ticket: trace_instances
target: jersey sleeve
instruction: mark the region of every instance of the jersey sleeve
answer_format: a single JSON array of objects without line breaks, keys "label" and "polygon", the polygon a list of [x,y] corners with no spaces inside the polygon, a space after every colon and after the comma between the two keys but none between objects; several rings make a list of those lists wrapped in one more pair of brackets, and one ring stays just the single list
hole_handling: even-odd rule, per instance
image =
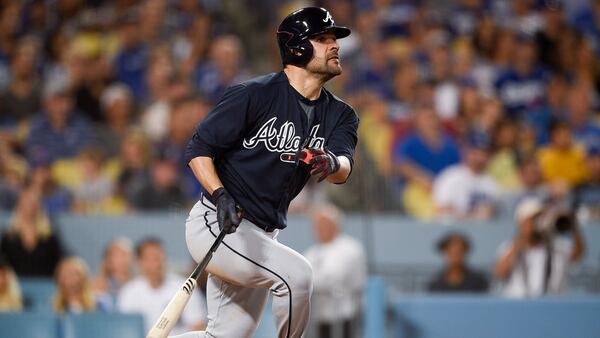
[{"label": "jersey sleeve", "polygon": [[335,128],[327,143],[327,146],[331,152],[338,156],[346,156],[350,161],[351,167],[354,164],[353,159],[354,152],[358,141],[357,131],[359,123],[359,119],[357,114],[352,108],[348,107],[343,116],[339,124]]},{"label": "jersey sleeve", "polygon": [[225,152],[237,144],[242,139],[252,113],[251,109],[250,94],[248,88],[243,85],[236,85],[228,89],[219,102],[208,115],[205,120],[198,124],[194,133],[185,150],[185,157],[186,163],[199,156],[215,157]]}]

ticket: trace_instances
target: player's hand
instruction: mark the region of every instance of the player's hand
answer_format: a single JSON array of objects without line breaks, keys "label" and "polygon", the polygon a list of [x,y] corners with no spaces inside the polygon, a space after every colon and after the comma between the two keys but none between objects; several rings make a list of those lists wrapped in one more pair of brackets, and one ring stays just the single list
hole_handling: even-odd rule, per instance
[{"label": "player's hand", "polygon": [[212,197],[215,202],[217,209],[217,219],[220,230],[228,234],[234,233],[241,222],[241,218],[236,207],[236,203],[233,198],[224,188],[225,187],[220,187],[213,192]]},{"label": "player's hand", "polygon": [[326,148],[324,149],[308,148],[302,150],[299,155],[300,159],[312,167],[310,174],[317,177],[317,182],[321,182],[330,175],[336,172],[340,169],[340,163],[336,155]]}]

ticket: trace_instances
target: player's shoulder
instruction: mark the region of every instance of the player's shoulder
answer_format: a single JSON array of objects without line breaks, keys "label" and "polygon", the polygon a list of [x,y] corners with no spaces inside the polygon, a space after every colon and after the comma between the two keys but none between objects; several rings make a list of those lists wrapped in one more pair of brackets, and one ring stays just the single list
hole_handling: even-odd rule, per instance
[{"label": "player's shoulder", "polygon": [[262,75],[249,79],[239,84],[241,86],[247,90],[252,92],[275,86],[286,85],[287,79],[282,71]]},{"label": "player's shoulder", "polygon": [[341,110],[347,113],[351,113],[356,114],[356,112],[354,108],[348,103],[334,94],[329,90],[327,88],[323,88],[323,92],[327,95],[329,104],[339,109],[341,108]]}]

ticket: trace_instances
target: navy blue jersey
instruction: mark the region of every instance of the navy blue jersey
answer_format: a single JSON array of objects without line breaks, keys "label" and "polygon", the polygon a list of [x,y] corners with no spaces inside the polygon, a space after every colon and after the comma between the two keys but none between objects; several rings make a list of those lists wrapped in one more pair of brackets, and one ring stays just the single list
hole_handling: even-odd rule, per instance
[{"label": "navy blue jersey", "polygon": [[[326,147],[338,156],[347,156],[351,164],[357,140],[358,117],[353,108],[323,88],[320,97],[313,101],[306,99],[290,85],[286,74],[282,71],[253,79],[228,89],[219,102],[203,122],[198,125],[186,151],[186,162],[201,155],[213,158],[217,173],[225,188],[241,207],[245,218],[267,231],[286,228],[288,204],[302,189],[310,177],[309,167],[302,162],[295,161],[295,153],[304,146],[318,148]],[[311,107],[311,114],[307,114],[307,106]]]}]

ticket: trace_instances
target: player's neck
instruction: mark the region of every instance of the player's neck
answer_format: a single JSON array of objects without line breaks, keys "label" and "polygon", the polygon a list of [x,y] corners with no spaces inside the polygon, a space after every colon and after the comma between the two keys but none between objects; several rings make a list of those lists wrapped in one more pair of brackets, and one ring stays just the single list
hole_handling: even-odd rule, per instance
[{"label": "player's neck", "polygon": [[292,65],[289,65],[283,70],[286,75],[291,86],[299,93],[304,97],[310,100],[315,100],[319,98],[321,93],[321,89],[324,83],[323,79],[314,76],[304,68],[297,67]]}]

